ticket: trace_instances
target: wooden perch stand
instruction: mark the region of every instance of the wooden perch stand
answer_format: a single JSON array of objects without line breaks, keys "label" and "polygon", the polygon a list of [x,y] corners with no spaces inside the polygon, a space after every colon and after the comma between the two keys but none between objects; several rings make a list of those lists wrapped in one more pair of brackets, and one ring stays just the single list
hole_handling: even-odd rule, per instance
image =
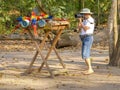
[{"label": "wooden perch stand", "polygon": [[[51,70],[47,62],[48,59],[52,50],[54,50],[55,53],[60,62],[60,64],[61,64],[63,68],[65,68],[65,64],[64,64],[62,59],[56,49],[55,46],[63,30],[64,30],[69,27],[69,22],[67,21],[53,21],[53,22],[48,24],[43,28],[42,28],[45,32],[44,38],[43,39],[41,43],[40,42],[40,46],[39,44],[35,39],[33,33],[32,35],[31,30],[28,29],[29,35],[30,35],[32,40],[35,44],[36,46],[36,50],[37,50],[28,68],[26,72],[26,73],[30,73],[31,71],[31,69],[39,53],[43,61],[40,66],[38,70],[40,72],[42,69],[44,65],[45,65],[47,69],[51,76],[52,77],[54,77],[54,75]],[[47,54],[45,55],[47,56],[43,56],[42,52],[41,52],[44,47],[45,42],[47,38],[50,39],[51,39],[49,35],[51,33],[52,33],[53,30],[57,32],[56,36],[54,37],[52,42],[51,43],[51,47],[49,49]]]}]

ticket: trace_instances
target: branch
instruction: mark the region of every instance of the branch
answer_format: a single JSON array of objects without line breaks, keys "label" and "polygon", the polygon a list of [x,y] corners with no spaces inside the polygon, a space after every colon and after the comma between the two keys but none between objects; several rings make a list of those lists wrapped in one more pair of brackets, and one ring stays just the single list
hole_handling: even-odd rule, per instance
[{"label": "branch", "polygon": [[43,9],[41,4],[41,0],[36,0],[36,1],[38,4],[40,9],[43,13],[47,14],[47,12]]}]

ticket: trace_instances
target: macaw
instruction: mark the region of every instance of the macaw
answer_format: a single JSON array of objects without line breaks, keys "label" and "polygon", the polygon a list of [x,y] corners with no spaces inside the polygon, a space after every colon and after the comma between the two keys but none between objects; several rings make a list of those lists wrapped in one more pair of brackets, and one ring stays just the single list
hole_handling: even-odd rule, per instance
[{"label": "macaw", "polygon": [[33,27],[35,37],[38,37],[37,26],[37,17],[34,11],[33,13],[32,11],[31,15],[31,19],[32,29]]}]

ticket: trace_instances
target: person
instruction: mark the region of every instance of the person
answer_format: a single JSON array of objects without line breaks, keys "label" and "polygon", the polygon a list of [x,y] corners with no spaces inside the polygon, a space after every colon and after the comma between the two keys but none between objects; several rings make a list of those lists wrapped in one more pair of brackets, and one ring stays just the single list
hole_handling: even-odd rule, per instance
[{"label": "person", "polygon": [[94,20],[91,15],[93,13],[89,10],[91,9],[85,8],[84,7],[80,13],[82,16],[83,14],[83,18],[79,18],[78,17],[79,21],[78,27],[80,31],[80,38],[82,42],[82,50],[81,51],[82,59],[84,59],[88,68],[87,69],[87,70],[82,73],[87,74],[92,74],[94,71],[91,65],[91,61],[90,56],[91,48],[93,41],[93,35],[94,29],[95,23],[94,25]]}]

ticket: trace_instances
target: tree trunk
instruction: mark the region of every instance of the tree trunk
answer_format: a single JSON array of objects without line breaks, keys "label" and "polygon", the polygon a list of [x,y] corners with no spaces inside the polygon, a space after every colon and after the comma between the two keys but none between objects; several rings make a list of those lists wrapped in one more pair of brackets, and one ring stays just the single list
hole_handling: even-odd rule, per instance
[{"label": "tree trunk", "polygon": [[118,8],[117,7],[118,10],[118,24],[120,24],[120,1],[118,0],[118,6],[117,4]]},{"label": "tree trunk", "polygon": [[120,28],[119,30],[119,35],[116,47],[113,52],[112,56],[110,58],[110,63],[109,64],[113,66],[116,66],[120,67]]},{"label": "tree trunk", "polygon": [[113,17],[114,13],[113,15],[114,11],[113,8],[114,10],[114,4],[112,4],[111,7],[110,14],[108,20],[108,30],[107,30],[109,34],[109,57],[113,56],[112,55],[113,49],[113,19],[114,15]]},{"label": "tree trunk", "polygon": [[[120,67],[120,26],[118,29],[119,33],[118,36],[119,34],[118,39],[116,45],[116,46],[117,47],[113,48],[113,52],[111,56],[110,57],[110,63],[109,64],[113,66],[117,66]],[[118,11],[120,10],[120,1],[118,0],[118,5],[115,6],[118,6]],[[120,20],[120,15],[119,17]],[[115,1],[117,0],[113,0]],[[119,13],[120,14],[120,12],[117,13]]]},{"label": "tree trunk", "polygon": [[118,29],[117,25],[118,27],[117,22],[117,0],[115,0],[113,1],[114,5],[114,15],[113,22],[114,22],[113,26],[113,30],[114,34],[113,33],[114,39],[113,37],[114,41],[114,49],[115,49],[118,38]]},{"label": "tree trunk", "polygon": [[99,28],[100,22],[100,4],[99,0],[98,1],[98,15],[97,20],[98,18],[98,24],[97,24]]}]

